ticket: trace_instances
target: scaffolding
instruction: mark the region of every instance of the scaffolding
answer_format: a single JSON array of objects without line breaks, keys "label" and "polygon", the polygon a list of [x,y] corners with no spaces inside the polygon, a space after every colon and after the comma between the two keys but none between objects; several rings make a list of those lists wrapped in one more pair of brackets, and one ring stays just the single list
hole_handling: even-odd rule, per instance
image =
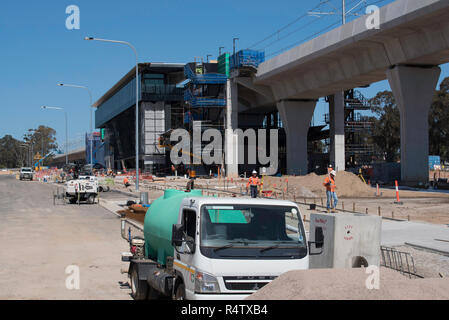
[{"label": "scaffolding", "polygon": [[[370,164],[375,152],[374,145],[367,140],[367,136],[372,132],[373,124],[369,116],[364,115],[360,112],[371,110],[373,106],[370,101],[359,91],[352,89],[344,92],[344,115],[345,119],[344,123],[345,139],[345,155],[346,163],[351,167]],[[329,114],[324,114],[324,122],[329,125],[330,121]],[[330,145],[330,140],[326,138],[326,144]]]},{"label": "scaffolding", "polygon": [[[194,62],[185,65],[184,71],[187,81],[184,87],[183,126],[189,132],[192,140],[194,130],[201,130],[201,136],[205,130],[212,129],[217,129],[223,137],[224,134],[226,98],[225,93],[225,87],[227,80],[227,74],[218,73],[218,65],[210,63],[201,63]],[[208,165],[202,164],[191,165],[186,168],[196,175],[208,175],[210,170],[216,172],[217,165]],[[196,148],[190,156],[192,161],[194,157],[201,156],[202,151],[210,142],[192,143],[190,144]],[[220,149],[215,151],[223,154],[223,144]]]}]

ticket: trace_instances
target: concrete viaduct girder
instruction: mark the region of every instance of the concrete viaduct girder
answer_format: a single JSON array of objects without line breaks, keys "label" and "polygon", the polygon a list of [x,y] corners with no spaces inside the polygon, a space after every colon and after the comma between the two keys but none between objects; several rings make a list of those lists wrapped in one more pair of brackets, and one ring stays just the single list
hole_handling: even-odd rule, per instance
[{"label": "concrete viaduct girder", "polygon": [[315,99],[332,94],[336,92],[365,85],[386,79],[386,70],[395,65],[423,65],[434,66],[449,62],[449,2],[444,0],[398,0],[380,9],[380,30],[367,30],[365,24],[365,16],[357,19],[262,63],[259,67],[254,81],[254,85],[263,85],[271,87],[276,100],[293,99]]},{"label": "concrete viaduct girder", "polygon": [[284,121],[295,121],[305,128],[295,128],[287,133],[288,171],[304,168],[307,161],[307,149],[302,144],[292,147],[292,142],[307,131],[314,105],[313,100],[352,88],[363,86],[388,78],[401,111],[401,138],[402,178],[404,182],[416,183],[428,181],[428,171],[426,159],[428,155],[428,128],[426,124],[428,111],[440,71],[438,65],[449,62],[449,0],[398,0],[380,9],[380,28],[372,30],[366,29],[366,17],[359,18],[262,63],[258,68],[257,73],[253,79],[235,80],[240,84],[269,100],[273,99]]}]

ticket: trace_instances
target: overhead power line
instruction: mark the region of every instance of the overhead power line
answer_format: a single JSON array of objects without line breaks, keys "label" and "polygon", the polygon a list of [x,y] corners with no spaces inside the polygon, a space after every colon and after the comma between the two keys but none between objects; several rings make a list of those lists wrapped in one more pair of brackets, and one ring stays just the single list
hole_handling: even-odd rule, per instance
[{"label": "overhead power line", "polygon": [[[279,34],[279,33],[293,25],[304,18],[309,16],[308,13],[305,13],[282,27],[266,37],[256,42],[252,45],[248,47],[249,49],[253,48]],[[311,9],[313,10],[317,9],[321,4],[320,4]]]},{"label": "overhead power line", "polygon": [[[265,55],[267,57],[273,56],[302,43],[325,32],[334,27],[342,23],[339,20],[312,34],[302,39],[273,52]],[[363,1],[366,5],[373,5],[392,0],[379,0],[371,3],[367,3],[364,1],[356,0],[352,0],[354,1],[346,2],[346,6],[352,6],[352,8],[345,13],[350,13],[353,15],[359,16],[362,14],[356,14],[364,7],[362,7],[357,10],[355,10]],[[273,41],[263,47],[264,50],[269,47],[278,42],[290,36],[295,33],[304,29],[314,23],[321,19],[318,17],[310,23],[304,25]],[[314,10],[318,7],[322,5],[327,3],[332,4],[328,1],[320,2],[320,4],[312,10]],[[335,13],[343,8],[343,4],[339,7],[335,9]],[[282,28],[285,30],[287,27]],[[291,25],[292,23],[288,24]]]}]

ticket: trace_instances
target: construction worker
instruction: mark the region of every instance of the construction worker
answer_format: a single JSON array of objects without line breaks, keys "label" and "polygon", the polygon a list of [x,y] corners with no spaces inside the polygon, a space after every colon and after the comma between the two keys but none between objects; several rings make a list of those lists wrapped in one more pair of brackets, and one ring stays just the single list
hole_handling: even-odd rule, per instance
[{"label": "construction worker", "polygon": [[129,187],[130,185],[130,183],[127,177],[125,177],[123,181],[123,183],[125,187]]},{"label": "construction worker", "polygon": [[[325,179],[323,184],[326,188],[327,202],[327,212],[330,212],[332,208],[332,212],[336,212],[337,202],[338,204],[338,199],[335,191],[336,187],[335,180],[336,173],[333,169]],[[331,203],[333,199],[333,207]]]},{"label": "construction worker", "polygon": [[255,170],[252,171],[252,175],[249,179],[246,188],[247,194],[249,186],[251,190],[251,196],[252,198],[256,198],[258,193],[258,187],[260,184],[259,178],[257,176],[257,171]]},{"label": "construction worker", "polygon": [[332,170],[333,172],[333,169],[332,164],[329,164],[328,169],[328,176]]}]

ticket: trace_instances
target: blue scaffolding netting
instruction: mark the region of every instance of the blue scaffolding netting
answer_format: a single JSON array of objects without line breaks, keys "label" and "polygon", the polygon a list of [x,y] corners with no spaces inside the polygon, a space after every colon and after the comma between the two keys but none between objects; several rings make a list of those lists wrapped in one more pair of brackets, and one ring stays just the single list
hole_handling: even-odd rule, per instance
[{"label": "blue scaffolding netting", "polygon": [[193,84],[225,84],[227,80],[227,76],[224,74],[215,73],[199,74],[194,73],[189,64],[186,64],[184,68],[184,73],[186,77],[186,78],[190,79]]},{"label": "blue scaffolding netting", "polygon": [[263,51],[249,50],[241,50],[236,53],[230,57],[230,69],[237,69],[247,67],[257,68],[258,67],[260,63],[264,62],[265,58],[265,54]]},{"label": "blue scaffolding netting", "polygon": [[222,98],[199,97],[193,95],[190,89],[186,88],[184,92],[184,100],[189,102],[192,107],[222,107],[226,106],[226,100]]}]

